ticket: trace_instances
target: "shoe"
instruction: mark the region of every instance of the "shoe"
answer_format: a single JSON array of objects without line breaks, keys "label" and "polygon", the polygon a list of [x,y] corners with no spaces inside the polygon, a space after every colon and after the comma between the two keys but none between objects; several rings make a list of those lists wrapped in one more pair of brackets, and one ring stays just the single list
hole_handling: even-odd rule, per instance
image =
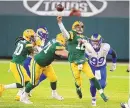
[{"label": "shoe", "polygon": [[92,104],[91,102],[92,106],[96,106],[96,99],[92,99]]},{"label": "shoe", "polygon": [[27,104],[32,104],[34,103],[30,101],[28,95],[29,94],[24,92],[21,96],[20,99],[21,102]]},{"label": "shoe", "polygon": [[109,101],[108,100],[108,99],[103,92],[101,95],[100,95],[105,102]]},{"label": "shoe", "polygon": [[62,100],[65,99],[61,96],[57,94],[59,93],[55,92],[56,93],[52,92],[52,98],[54,98],[58,100]]},{"label": "shoe", "polygon": [[1,97],[3,92],[5,89],[3,84],[0,84],[0,97]]},{"label": "shoe", "polygon": [[81,100],[82,96],[81,88],[75,83],[77,95],[78,95]]},{"label": "shoe", "polygon": [[128,104],[126,103],[122,103],[120,104],[121,108],[129,108]]}]

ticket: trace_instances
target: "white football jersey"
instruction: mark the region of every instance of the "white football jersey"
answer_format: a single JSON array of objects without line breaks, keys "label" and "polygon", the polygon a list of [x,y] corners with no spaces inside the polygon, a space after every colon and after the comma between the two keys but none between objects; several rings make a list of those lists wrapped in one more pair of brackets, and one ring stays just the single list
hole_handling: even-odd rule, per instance
[{"label": "white football jersey", "polygon": [[89,62],[90,64],[96,67],[98,67],[102,66],[106,64],[106,58],[108,53],[110,49],[110,45],[107,43],[101,43],[101,47],[99,51],[97,52],[95,51],[91,44],[87,42],[86,44],[85,42],[85,52],[88,56]]}]

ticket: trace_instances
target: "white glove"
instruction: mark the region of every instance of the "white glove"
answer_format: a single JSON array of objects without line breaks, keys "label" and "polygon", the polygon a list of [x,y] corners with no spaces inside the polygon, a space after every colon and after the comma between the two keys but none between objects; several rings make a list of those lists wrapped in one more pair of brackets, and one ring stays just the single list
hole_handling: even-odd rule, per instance
[{"label": "white glove", "polygon": [[83,65],[81,64],[78,65],[78,69],[80,72],[83,68]]},{"label": "white glove", "polygon": [[111,67],[110,71],[112,71],[116,70],[116,63],[113,63]]}]

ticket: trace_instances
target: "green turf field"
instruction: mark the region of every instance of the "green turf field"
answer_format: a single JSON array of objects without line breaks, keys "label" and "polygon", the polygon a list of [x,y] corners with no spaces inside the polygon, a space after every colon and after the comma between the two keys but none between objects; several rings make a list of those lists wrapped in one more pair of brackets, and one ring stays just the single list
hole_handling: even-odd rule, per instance
[{"label": "green turf field", "polygon": [[[78,97],[75,91],[74,80],[74,79],[70,70],[69,63],[59,62],[57,63],[53,63],[54,68],[58,77],[58,85],[57,89],[58,93],[64,97],[64,99],[63,101],[59,101],[51,98],[51,92],[50,85],[48,80],[43,81],[33,92],[33,96],[30,100],[34,102],[34,104],[32,105],[26,105],[22,103],[15,101],[14,98],[17,92],[17,90],[15,89],[8,90],[4,92],[2,97],[0,99],[0,108],[92,108],[91,105],[91,98],[89,90],[89,83],[88,78],[86,78],[85,74],[82,73],[83,83],[82,90],[83,94],[83,98],[82,99],[78,99]],[[128,79],[129,79],[128,75],[130,75],[126,72],[127,66],[127,64],[117,64],[117,68],[115,72],[111,72],[109,71],[110,67],[109,65],[107,69],[108,70],[108,74],[107,87],[105,88],[105,92],[109,98],[109,101],[106,103],[103,101],[99,95],[98,93],[97,97],[98,99],[97,102],[97,107],[94,108],[120,108],[120,102],[126,102],[128,99],[128,90],[129,86]],[[12,83],[16,82],[15,81],[11,72],[8,72],[9,66],[9,62],[7,61],[0,61],[0,83],[7,84]]]}]

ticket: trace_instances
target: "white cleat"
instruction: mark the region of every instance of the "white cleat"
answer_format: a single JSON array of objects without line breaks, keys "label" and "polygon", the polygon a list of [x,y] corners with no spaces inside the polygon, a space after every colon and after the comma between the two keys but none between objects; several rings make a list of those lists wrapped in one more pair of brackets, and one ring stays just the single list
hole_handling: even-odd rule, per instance
[{"label": "white cleat", "polygon": [[54,98],[58,100],[62,100],[65,99],[61,96],[57,94],[59,93],[56,92],[54,93],[52,93],[52,98]]},{"label": "white cleat", "polygon": [[34,103],[29,100],[19,100],[23,103],[28,104],[32,104]]},{"label": "white cleat", "polygon": [[30,101],[28,97],[28,94],[24,92],[21,96],[20,99],[21,102],[27,104],[32,104],[34,103]]},{"label": "white cleat", "polygon": [[92,99],[92,106],[96,106],[96,99]]}]

